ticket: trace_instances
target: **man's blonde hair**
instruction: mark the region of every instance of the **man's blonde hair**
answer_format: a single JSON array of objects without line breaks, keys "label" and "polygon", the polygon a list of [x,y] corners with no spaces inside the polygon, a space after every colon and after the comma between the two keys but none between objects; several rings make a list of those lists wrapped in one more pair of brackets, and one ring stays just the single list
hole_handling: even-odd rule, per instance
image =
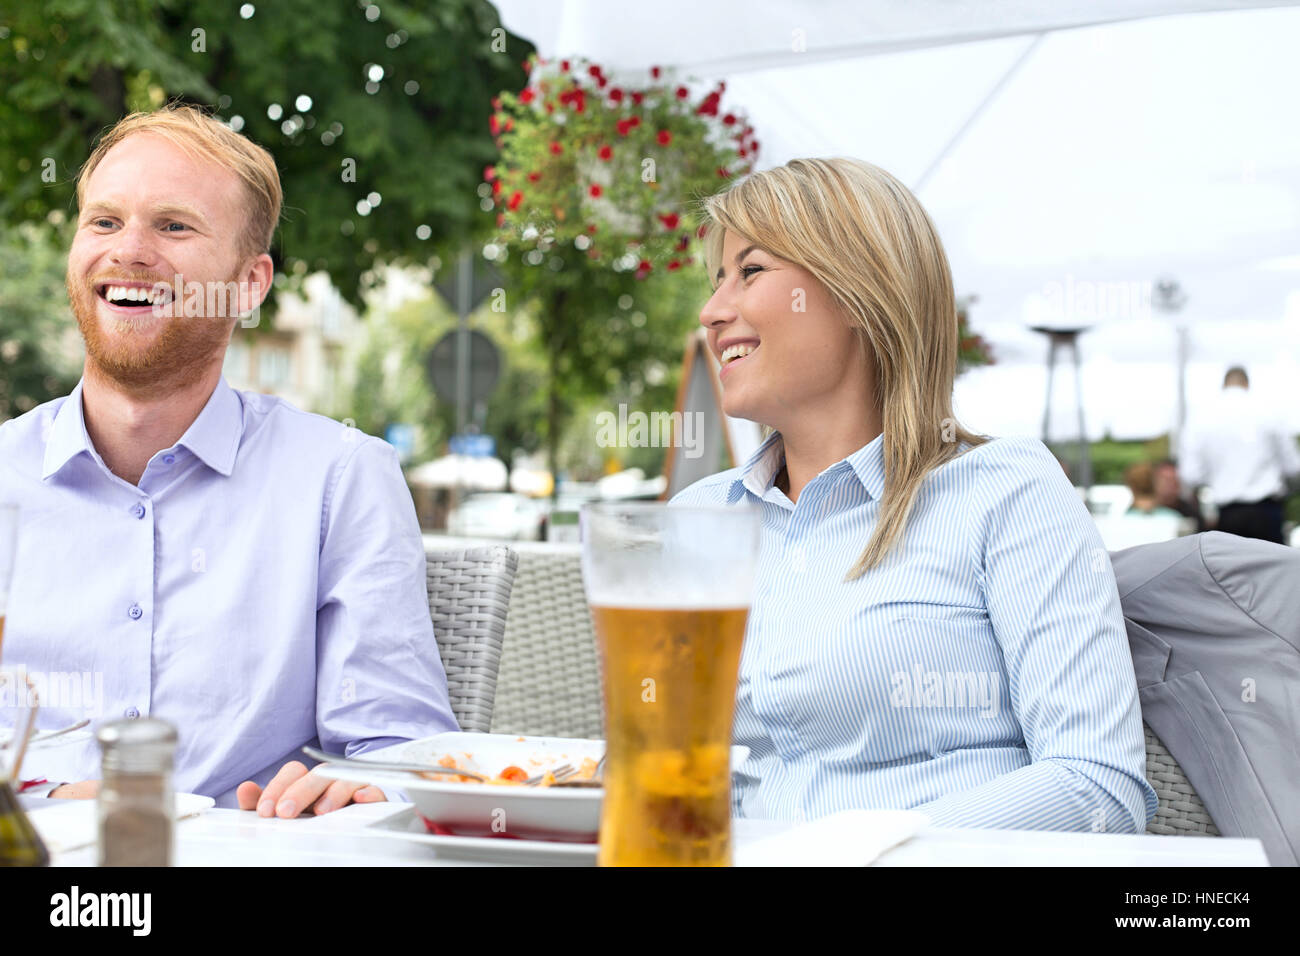
[{"label": "man's blonde hair", "polygon": [[84,206],[85,189],[90,176],[109,150],[132,134],[148,132],[162,137],[195,157],[210,161],[237,174],[242,181],[247,199],[247,225],[240,238],[239,253],[242,259],[268,252],[281,211],[282,189],[274,160],[269,152],[197,108],[182,104],[170,104],[156,111],[132,113],[121,120],[104,134],[79,172],[76,185],[78,206]]},{"label": "man's blonde hair", "polygon": [[872,360],[883,427],[883,448],[886,479],[877,524],[847,579],[856,578],[879,564],[900,538],[926,473],[959,453],[961,444],[980,445],[988,439],[965,430],[954,418],[951,403],[958,353],[958,316],[949,264],[933,223],[912,193],[892,175],[873,165],[854,159],[795,159],[784,166],[752,174],[704,202],[706,263],[711,278],[717,274],[725,232],[732,231],[776,256],[804,268],[820,281],[853,327],[864,355]]}]

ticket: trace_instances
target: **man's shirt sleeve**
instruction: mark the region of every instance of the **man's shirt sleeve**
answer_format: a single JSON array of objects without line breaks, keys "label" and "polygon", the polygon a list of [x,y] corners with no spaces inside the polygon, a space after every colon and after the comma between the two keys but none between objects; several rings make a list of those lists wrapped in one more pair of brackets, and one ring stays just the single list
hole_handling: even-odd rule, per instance
[{"label": "man's shirt sleeve", "polygon": [[426,564],[418,521],[394,449],[376,438],[357,434],[357,448],[344,458],[324,504],[318,586],[316,699],[318,734],[323,750],[352,755],[399,742],[459,729],[450,709],[446,679],[434,635],[427,601]]}]

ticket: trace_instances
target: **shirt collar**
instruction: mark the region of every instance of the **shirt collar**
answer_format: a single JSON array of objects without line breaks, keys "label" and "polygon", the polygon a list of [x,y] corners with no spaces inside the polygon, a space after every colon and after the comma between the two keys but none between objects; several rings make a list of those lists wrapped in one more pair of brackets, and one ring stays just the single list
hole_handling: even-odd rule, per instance
[{"label": "shirt collar", "polygon": [[79,381],[73,391],[61,404],[49,428],[47,436],[43,463],[42,480],[47,479],[58,472],[69,461],[81,452],[92,452],[93,448],[85,428],[81,400],[83,382]]},{"label": "shirt collar", "polygon": [[[780,433],[773,431],[742,467],[728,489],[728,501],[734,503],[748,490],[761,500],[772,486],[784,463],[784,449]],[[883,456],[883,433],[847,457],[843,462],[852,470],[872,499],[879,500],[883,495],[885,479]]]},{"label": "shirt collar", "polygon": [[[185,447],[211,468],[225,476],[232,473],[243,429],[242,401],[222,376],[199,415],[187,430],[177,444]],[[82,399],[84,378],[60,406],[50,427],[44,456],[42,478],[47,479],[58,472],[78,454],[85,452],[97,456],[85,426]]]}]

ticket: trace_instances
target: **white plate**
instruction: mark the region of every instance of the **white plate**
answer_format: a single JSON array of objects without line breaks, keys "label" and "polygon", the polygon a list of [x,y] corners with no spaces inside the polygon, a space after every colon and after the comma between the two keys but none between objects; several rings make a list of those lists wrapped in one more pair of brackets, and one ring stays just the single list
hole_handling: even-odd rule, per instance
[{"label": "white plate", "polygon": [[478,862],[511,863],[544,865],[596,866],[598,844],[461,836],[444,836],[430,833],[413,807],[365,827],[366,834],[421,843],[434,847],[440,857]]},{"label": "white plate", "polygon": [[[525,839],[593,844],[598,835],[602,788],[559,788],[503,786],[428,780],[409,773],[363,769],[349,766],[319,766],[315,772],[327,778],[371,783],[405,792],[421,816],[444,827],[452,838],[480,837],[500,841],[499,832]],[[585,758],[600,759],[606,746],[603,740],[466,733],[455,732],[403,743],[360,755],[354,759],[434,764],[446,754],[457,758],[460,767],[493,776],[508,766],[516,765],[533,774],[568,762],[578,767]],[[748,757],[748,747],[734,746],[730,757],[733,771]]]}]

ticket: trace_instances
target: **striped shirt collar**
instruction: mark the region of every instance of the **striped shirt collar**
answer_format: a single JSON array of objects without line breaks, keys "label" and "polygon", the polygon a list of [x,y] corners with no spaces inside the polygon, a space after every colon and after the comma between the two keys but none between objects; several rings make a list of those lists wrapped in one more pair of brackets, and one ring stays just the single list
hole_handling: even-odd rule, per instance
[{"label": "striped shirt collar", "polygon": [[[761,500],[774,485],[776,478],[785,462],[782,436],[774,430],[740,469],[728,489],[728,503],[737,503],[747,490]],[[826,471],[831,471],[845,467],[851,469],[873,500],[878,500],[883,496],[885,477],[883,457],[883,433]]]}]

